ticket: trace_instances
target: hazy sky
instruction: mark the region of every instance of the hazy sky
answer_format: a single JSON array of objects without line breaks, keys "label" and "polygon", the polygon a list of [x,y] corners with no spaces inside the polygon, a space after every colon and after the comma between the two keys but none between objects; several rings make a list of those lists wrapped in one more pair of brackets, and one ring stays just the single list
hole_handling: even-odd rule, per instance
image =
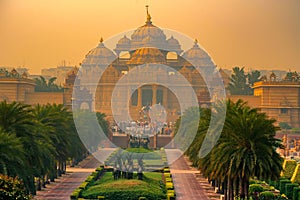
[{"label": "hazy sky", "polygon": [[300,0],[184,0],[43,0],[0,0],[0,66],[10,66],[15,67],[22,66],[30,68],[30,74],[39,73],[41,68],[55,67],[62,64],[63,59],[68,64],[77,65],[83,60],[88,51],[97,45],[101,36],[105,39],[121,32],[141,26],[145,21],[145,5],[149,3],[149,10],[154,24],[160,27],[176,30],[193,38],[197,38],[199,42],[208,52],[219,67],[228,68],[235,66],[243,66],[247,68],[295,70],[300,71]]}]

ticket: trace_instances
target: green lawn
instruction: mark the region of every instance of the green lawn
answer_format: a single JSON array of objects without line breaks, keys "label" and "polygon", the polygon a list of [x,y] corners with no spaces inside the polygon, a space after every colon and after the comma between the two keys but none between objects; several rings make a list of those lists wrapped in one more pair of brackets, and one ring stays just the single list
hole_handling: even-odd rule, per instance
[{"label": "green lawn", "polygon": [[106,172],[100,179],[92,183],[87,189],[82,192],[81,196],[85,198],[97,198],[97,196],[105,196],[105,199],[118,200],[118,199],[125,200],[136,200],[140,197],[145,197],[149,200],[153,200],[166,199],[166,192],[164,184],[162,182],[162,174],[158,172],[144,172],[144,180],[137,180],[135,173],[134,179],[130,180],[125,179],[113,180],[112,172]]},{"label": "green lawn", "polygon": [[[121,153],[121,154],[123,158],[126,158],[126,155],[132,154],[133,161],[136,166],[137,164],[137,159],[141,156],[143,156],[143,161],[146,167],[150,169],[155,169],[157,170],[163,167],[164,166],[164,162],[162,161],[161,154],[159,150],[152,150],[141,148],[129,148],[125,150],[117,150],[123,153]],[[107,160],[106,165],[110,166],[114,166],[116,157],[116,154],[112,156]]]}]

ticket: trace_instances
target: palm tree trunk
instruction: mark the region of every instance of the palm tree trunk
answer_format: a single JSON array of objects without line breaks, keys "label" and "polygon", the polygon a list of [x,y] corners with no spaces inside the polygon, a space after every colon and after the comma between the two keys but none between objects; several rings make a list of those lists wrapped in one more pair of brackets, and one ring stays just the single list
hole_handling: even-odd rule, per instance
[{"label": "palm tree trunk", "polygon": [[228,178],[227,183],[227,199],[230,200],[231,200],[231,182],[230,178]]},{"label": "palm tree trunk", "polygon": [[225,200],[228,200],[227,185],[229,184],[227,184],[228,180],[226,178],[223,183],[224,197]]},{"label": "palm tree trunk", "polygon": [[241,179],[237,178],[235,180],[235,186],[234,184],[235,190],[235,196],[239,196],[239,191],[240,187],[239,189],[240,181],[240,180]]},{"label": "palm tree trunk", "polygon": [[244,183],[245,195],[248,200],[249,198],[249,178],[245,176]]},{"label": "palm tree trunk", "polygon": [[234,183],[233,179],[231,179],[230,184],[230,194],[231,200],[234,200]]},{"label": "palm tree trunk", "polygon": [[243,178],[241,177],[239,177],[240,181],[240,199],[243,200],[245,199],[245,183]]}]

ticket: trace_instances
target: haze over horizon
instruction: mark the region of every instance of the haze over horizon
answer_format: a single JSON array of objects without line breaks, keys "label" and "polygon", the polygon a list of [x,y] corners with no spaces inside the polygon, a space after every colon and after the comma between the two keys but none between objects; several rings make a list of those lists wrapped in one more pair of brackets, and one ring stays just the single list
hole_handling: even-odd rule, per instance
[{"label": "haze over horizon", "polygon": [[257,69],[272,69],[300,71],[300,1],[296,0],[277,1],[271,0],[255,0],[251,1],[235,0],[220,1],[214,0],[188,0],[184,2],[177,0],[166,0],[162,1],[154,0],[92,0],[86,1],[80,0],[76,1],[66,0],[62,1],[56,0],[29,0],[25,1],[11,0],[0,0],[0,66],[17,67],[24,67],[29,68],[31,74],[39,74],[42,68],[57,67],[65,60],[66,64],[77,65],[81,63],[87,53],[98,44],[101,37],[106,39],[125,31],[138,28],[144,24],[146,18],[145,5],[149,5],[149,11],[152,17],[153,24],[161,28],[167,28],[175,30],[198,40],[215,62],[218,67],[230,69],[235,66]]}]

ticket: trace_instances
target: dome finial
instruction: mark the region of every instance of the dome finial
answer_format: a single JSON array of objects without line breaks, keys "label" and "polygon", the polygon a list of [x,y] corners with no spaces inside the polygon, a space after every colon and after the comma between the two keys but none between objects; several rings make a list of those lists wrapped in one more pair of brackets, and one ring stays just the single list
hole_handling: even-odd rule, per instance
[{"label": "dome finial", "polygon": [[103,43],[103,37],[100,38],[100,43]]},{"label": "dome finial", "polygon": [[195,37],[194,43],[194,47],[198,47],[198,41]]},{"label": "dome finial", "polygon": [[146,24],[151,24],[152,22],[151,21],[151,17],[148,11],[149,5],[146,5],[147,19]]}]

